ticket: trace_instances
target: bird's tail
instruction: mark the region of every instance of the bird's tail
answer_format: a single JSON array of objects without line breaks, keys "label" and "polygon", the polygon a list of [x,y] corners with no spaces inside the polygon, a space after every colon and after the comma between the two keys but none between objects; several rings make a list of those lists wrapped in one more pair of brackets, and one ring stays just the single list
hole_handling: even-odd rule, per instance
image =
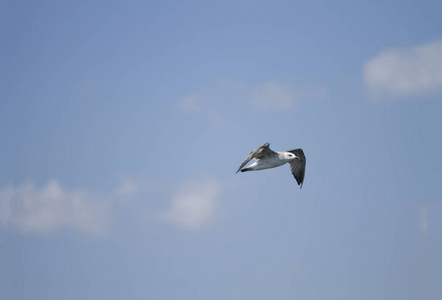
[{"label": "bird's tail", "polygon": [[252,168],[248,167],[250,168],[247,168],[241,169],[241,172],[252,171]]}]

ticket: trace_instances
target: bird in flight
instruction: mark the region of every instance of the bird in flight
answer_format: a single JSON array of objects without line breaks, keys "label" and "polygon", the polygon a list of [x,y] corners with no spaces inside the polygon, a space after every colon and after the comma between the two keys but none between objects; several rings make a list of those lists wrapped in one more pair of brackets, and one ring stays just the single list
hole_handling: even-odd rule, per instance
[{"label": "bird in flight", "polygon": [[[242,172],[260,170],[272,168],[284,165],[286,163],[290,163],[290,169],[300,188],[302,188],[305,173],[306,159],[302,149],[301,148],[285,151],[279,151],[275,152],[269,148],[270,143],[265,143],[265,144],[252,151],[244,161],[241,165],[236,173],[240,171]],[[256,161],[248,167],[244,168],[251,159],[255,159]]]}]

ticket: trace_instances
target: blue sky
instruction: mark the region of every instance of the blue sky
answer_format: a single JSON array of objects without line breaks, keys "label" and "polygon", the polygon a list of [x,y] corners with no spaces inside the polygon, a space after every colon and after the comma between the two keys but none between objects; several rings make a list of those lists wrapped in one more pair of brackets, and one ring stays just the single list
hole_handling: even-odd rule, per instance
[{"label": "blue sky", "polygon": [[[0,298],[5,299],[438,299],[442,297],[442,220],[441,183],[442,39],[439,1],[222,1],[144,1],[106,2],[6,1],[0,4],[1,61],[0,118],[0,245]],[[274,151],[302,147],[308,159],[304,187],[300,190],[287,166],[258,172],[234,173],[249,152],[268,141]]]}]

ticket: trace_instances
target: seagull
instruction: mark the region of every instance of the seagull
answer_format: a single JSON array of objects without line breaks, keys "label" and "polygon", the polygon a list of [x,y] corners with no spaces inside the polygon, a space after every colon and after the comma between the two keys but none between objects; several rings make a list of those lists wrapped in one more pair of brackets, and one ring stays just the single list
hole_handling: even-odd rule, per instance
[{"label": "seagull", "polygon": [[[286,163],[290,163],[290,169],[300,188],[302,188],[305,173],[306,159],[302,149],[301,148],[285,151],[281,151],[275,152],[269,148],[270,143],[266,143],[251,152],[241,165],[236,173],[240,172],[253,171],[267,169],[281,166]],[[257,160],[247,168],[243,168],[251,159]]]}]

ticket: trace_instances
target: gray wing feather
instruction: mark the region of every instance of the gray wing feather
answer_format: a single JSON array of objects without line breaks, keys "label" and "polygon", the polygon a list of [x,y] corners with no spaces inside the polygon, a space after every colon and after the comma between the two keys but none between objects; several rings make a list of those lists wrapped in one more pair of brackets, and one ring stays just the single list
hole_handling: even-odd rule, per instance
[{"label": "gray wing feather", "polygon": [[272,156],[277,155],[277,153],[273,151],[269,148],[270,143],[266,143],[251,152],[241,165],[236,173],[238,173],[251,159],[255,159],[257,160]]},{"label": "gray wing feather", "polygon": [[304,153],[302,149],[292,149],[294,150],[289,150],[286,152],[291,152],[297,156],[297,158],[291,161],[290,164],[290,169],[292,173],[298,184],[302,188],[303,183],[305,174],[306,160]]}]

